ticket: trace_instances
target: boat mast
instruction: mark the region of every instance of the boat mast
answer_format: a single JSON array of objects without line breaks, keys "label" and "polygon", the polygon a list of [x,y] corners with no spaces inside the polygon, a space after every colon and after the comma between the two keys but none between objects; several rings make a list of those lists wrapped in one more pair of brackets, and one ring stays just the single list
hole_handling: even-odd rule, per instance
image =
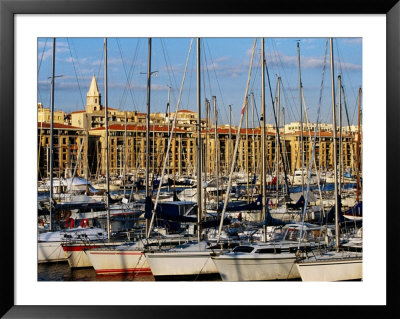
[{"label": "boat mast", "polygon": [[108,94],[107,71],[107,38],[104,38],[104,80],[105,102],[105,134],[106,156],[106,185],[107,195],[106,199],[107,211],[107,232],[108,240],[110,240],[111,236],[110,209],[109,204],[110,206],[109,197],[110,199],[109,176],[109,148],[108,125]]},{"label": "boat mast", "polygon": [[301,162],[300,166],[301,166],[302,189],[302,194],[304,197],[304,176],[303,169],[304,161],[303,140],[303,116],[302,95],[302,85],[301,78],[300,57],[300,51],[299,40],[297,43],[298,60],[299,88],[299,92],[300,112],[300,144]]},{"label": "boat mast", "polygon": [[53,150],[54,138],[53,140],[54,122],[54,90],[55,68],[55,50],[56,40],[57,39],[53,38],[52,57],[52,66],[51,89],[51,112],[50,135],[50,179],[49,202],[49,213],[50,221],[49,230],[52,231],[53,229],[53,216],[52,218],[53,212],[53,161],[54,155]]},{"label": "boat mast", "polygon": [[197,203],[198,207],[197,222],[197,238],[200,243],[200,235],[201,231],[200,227],[201,223],[202,205],[202,171],[201,166],[202,159],[201,152],[202,148],[201,129],[201,99],[200,88],[201,84],[200,69],[200,38],[197,38],[197,101],[198,123],[198,138],[197,161]]},{"label": "boat mast", "polygon": [[248,154],[249,156],[248,147],[248,96],[246,96],[246,145],[244,151],[245,156],[246,172],[246,180],[247,198],[247,203],[251,202],[250,201],[249,192],[249,167]]},{"label": "boat mast", "polygon": [[151,74],[151,38],[149,38],[148,41],[148,60],[147,81],[147,104],[146,125],[146,178],[146,187],[145,191],[146,193],[146,197],[150,196],[149,187],[149,172],[150,150],[150,96]]},{"label": "boat mast", "polygon": [[[150,150],[150,96],[151,74],[151,38],[149,38],[148,41],[148,58],[147,81],[147,102],[146,125],[146,170],[145,175],[146,186],[145,191],[146,199],[150,196],[149,185],[149,172]],[[149,237],[150,229],[147,229],[148,228],[150,228],[148,224],[148,220],[146,220],[146,225],[146,230],[147,238]]]},{"label": "boat mast", "polygon": [[125,119],[124,134],[124,138],[123,157],[123,177],[122,182],[123,180],[124,197],[125,199],[126,189],[126,171],[127,153],[127,115],[127,111],[125,111]]},{"label": "boat mast", "polygon": [[[253,92],[251,92],[252,106],[252,174],[254,182],[255,184],[255,179],[254,179],[256,172],[256,168],[255,161],[256,163],[255,146],[255,121],[254,123],[255,116],[254,118],[255,113],[255,109],[254,96]],[[254,186],[252,182],[251,200],[253,200],[253,189],[255,185]]]},{"label": "boat mast", "polygon": [[[266,209],[267,201],[266,196],[265,173],[266,166],[265,163],[265,155],[266,151],[265,140],[266,135],[265,128],[265,115],[266,117],[265,108],[265,61],[264,42],[264,38],[261,38],[261,66],[262,70],[261,75],[261,100],[262,118],[261,123],[262,127],[261,131],[262,141],[261,139],[262,153],[262,172],[261,176],[262,198],[262,221],[265,221],[266,213]],[[263,226],[263,242],[267,241],[266,240],[266,232],[267,228],[265,224]]]},{"label": "boat mast", "polygon": [[[172,87],[168,86],[168,96],[167,107],[168,125],[168,141],[170,137],[170,88]],[[171,175],[170,174],[170,169],[169,154],[169,150],[166,155],[167,157],[167,176]],[[175,174],[173,174],[174,186],[173,188],[175,192]],[[170,190],[170,186],[168,181],[168,193]]]},{"label": "boat mast", "polygon": [[356,199],[357,203],[359,203],[360,183],[360,142],[361,136],[360,132],[361,126],[360,128],[361,109],[361,95],[362,91],[360,86],[359,90],[359,94],[358,113],[358,123],[357,142],[357,188]]},{"label": "boat mast", "polygon": [[213,96],[213,104],[215,120],[215,126],[214,130],[215,140],[215,167],[216,187],[216,196],[217,212],[218,216],[219,214],[218,208],[219,206],[219,182],[218,177],[219,179],[218,164],[218,131],[217,127],[218,123],[217,118],[216,100],[216,96]]},{"label": "boat mast", "polygon": [[231,150],[232,132],[232,107],[233,106],[229,105],[229,133],[228,150],[228,168],[227,173],[229,172],[229,168],[231,165]]},{"label": "boat mast", "polygon": [[251,59],[246,87],[243,104],[240,117],[239,124],[237,131],[235,144],[233,152],[232,161],[229,174],[228,183],[225,196],[224,203],[221,215],[217,238],[217,243],[219,243],[223,225],[224,215],[226,210],[230,192],[232,183],[232,177],[234,169],[236,156],[237,154],[239,144],[241,127],[245,110],[247,106],[246,102],[246,98],[248,94],[249,87],[252,67],[253,67],[254,53],[257,39],[255,39],[253,46]]},{"label": "boat mast", "polygon": [[333,154],[334,176],[334,185],[335,207],[335,225],[336,247],[336,251],[339,251],[340,238],[339,213],[338,191],[337,178],[338,180],[337,169],[337,148],[336,141],[337,137],[336,130],[336,118],[335,97],[334,74],[334,68],[333,45],[333,40],[334,39],[330,38],[330,55],[331,77],[331,84],[332,106],[332,110],[333,142]]},{"label": "boat mast", "polygon": [[343,156],[342,135],[342,115],[341,94],[341,88],[342,84],[340,75],[338,75],[338,107],[339,127],[339,186],[338,193],[340,197],[342,194],[342,184],[344,184],[344,173]]},{"label": "boat mast", "polygon": [[279,163],[280,165],[279,158],[279,139],[280,119],[280,87],[281,79],[282,78],[278,77],[278,88],[277,107],[277,115],[276,136],[275,150],[276,166],[276,182],[275,186],[276,190],[276,204],[278,207],[279,195]]}]

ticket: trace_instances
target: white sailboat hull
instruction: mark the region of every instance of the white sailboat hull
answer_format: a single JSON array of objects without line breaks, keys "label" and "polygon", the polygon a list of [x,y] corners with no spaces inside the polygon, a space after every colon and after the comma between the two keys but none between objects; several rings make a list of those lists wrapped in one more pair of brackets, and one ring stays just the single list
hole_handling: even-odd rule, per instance
[{"label": "white sailboat hull", "polygon": [[296,264],[298,270],[300,274],[302,281],[323,281],[327,282],[362,279],[362,256],[357,258],[346,258],[328,259],[324,259],[308,262],[301,262]]},{"label": "white sailboat hull", "polygon": [[252,255],[243,256],[243,255],[238,256],[232,255],[223,255],[212,258],[218,270],[223,281],[251,281],[274,280],[283,280],[300,278],[300,275],[295,265],[295,255],[292,253],[283,253],[278,255],[264,256],[260,257]]},{"label": "white sailboat hull", "polygon": [[210,252],[166,252],[162,253],[147,253],[146,256],[152,272],[154,276],[186,276],[195,275],[214,274],[218,274],[218,271],[210,256]]},{"label": "white sailboat hull", "polygon": [[38,242],[38,263],[40,263],[66,261],[66,257],[63,250],[61,246],[61,241],[52,241],[50,242]]},{"label": "white sailboat hull", "polygon": [[[109,246],[116,246],[117,244],[112,242],[110,243],[101,242],[99,243],[80,243],[62,244],[62,246],[65,256],[68,261],[70,268],[74,268],[93,267],[92,264],[85,251],[96,248],[103,248]],[[118,243],[121,244],[123,243]]]},{"label": "white sailboat hull", "polygon": [[97,274],[109,274],[132,273],[151,273],[150,267],[144,254],[142,250],[127,250],[123,251],[115,250],[87,250],[86,253],[89,259]]}]

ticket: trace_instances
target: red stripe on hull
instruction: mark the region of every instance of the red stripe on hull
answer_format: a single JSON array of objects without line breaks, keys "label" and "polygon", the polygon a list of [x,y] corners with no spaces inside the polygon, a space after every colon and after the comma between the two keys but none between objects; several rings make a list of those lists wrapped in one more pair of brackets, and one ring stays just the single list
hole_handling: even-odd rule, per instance
[{"label": "red stripe on hull", "polygon": [[72,251],[82,251],[88,249],[97,248],[100,246],[62,246],[63,250],[67,252]]},{"label": "red stripe on hull", "polygon": [[96,274],[110,274],[127,273],[147,273],[151,274],[152,273],[150,268],[130,268],[126,269],[104,269],[96,270]]},{"label": "red stripe on hull", "polygon": [[96,252],[92,251],[91,253],[90,251],[90,254],[95,255],[143,255],[145,254],[139,252],[137,253],[131,252],[127,253],[129,252],[109,252],[111,253],[103,252]]}]

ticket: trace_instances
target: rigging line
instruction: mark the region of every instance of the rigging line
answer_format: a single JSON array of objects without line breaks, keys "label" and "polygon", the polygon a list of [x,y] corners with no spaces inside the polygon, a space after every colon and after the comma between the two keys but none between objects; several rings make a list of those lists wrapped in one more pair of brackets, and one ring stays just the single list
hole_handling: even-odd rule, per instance
[{"label": "rigging line", "polygon": [[[283,151],[282,146],[279,130],[277,130],[277,135],[279,146],[279,151],[281,159],[284,172],[284,173],[287,195],[290,195],[288,182],[287,175],[287,166],[286,168],[287,163],[286,163],[283,155]],[[267,61],[265,61],[265,67],[266,69],[268,82],[273,111],[274,115],[275,125],[278,126],[277,123],[277,118],[275,108],[274,100],[272,95],[272,91],[269,74],[267,63]]]},{"label": "rigging line", "polygon": [[[228,118],[229,118],[225,102],[224,101],[222,92],[220,84],[218,78],[216,70],[214,64],[213,66],[213,70],[215,74],[215,78],[217,83],[218,89],[221,97],[223,108],[224,106],[225,113],[227,117]],[[207,41],[206,44],[207,47],[212,61],[214,60],[212,56],[211,51],[209,47]]]},{"label": "rigging line", "polygon": [[[205,61],[204,65],[206,66],[206,71],[208,79],[208,83],[209,89],[210,97],[214,96],[213,92],[212,91],[210,75],[209,68],[209,64],[207,60],[207,56],[206,54],[205,47],[207,44],[207,43],[204,39],[203,44],[204,44],[202,50],[203,48],[203,57]],[[205,85],[205,77],[202,77],[204,89],[204,92],[206,92]],[[206,93],[205,96],[207,96]],[[211,64],[212,66],[212,63]]]},{"label": "rigging line", "polygon": [[[342,75],[346,74],[345,79],[349,81],[350,82],[351,92],[353,93],[353,97],[354,99],[358,98],[358,94],[355,94],[355,90],[356,91],[354,86],[352,83],[351,78],[349,74],[348,69],[347,67],[343,67],[342,64],[344,59],[337,42],[339,41],[336,41],[336,45],[335,48],[337,53],[337,57],[339,61],[339,67]],[[356,110],[357,108],[357,104],[355,108]],[[342,78],[342,83],[343,81],[343,76]]]},{"label": "rigging line", "polygon": [[350,131],[351,129],[351,128],[349,116],[348,112],[347,103],[346,99],[345,90],[343,86],[343,84],[340,89],[342,90],[344,103],[346,115],[346,117],[348,124]]},{"label": "rigging line", "polygon": [[[173,133],[176,125],[178,112],[181,100],[181,98],[186,77],[187,68],[188,68],[193,41],[193,37],[190,43],[189,51],[187,57],[185,68],[181,85],[179,95],[173,120],[171,129],[172,135],[171,133],[168,139],[168,145],[166,154],[168,154],[169,153],[174,135]],[[157,192],[156,198],[153,209],[150,223],[148,232],[146,235],[147,239],[149,237],[151,232],[152,226],[154,222],[155,214],[157,207],[159,199],[162,184],[162,180],[165,172],[167,160],[168,158],[169,157],[165,156],[164,157],[161,176],[160,181]]]},{"label": "rigging line", "polygon": [[[206,71],[208,78],[208,83],[210,92],[209,92],[211,97],[213,94],[212,95],[211,83],[209,74],[208,69],[208,64],[205,50],[204,46],[201,48],[202,52],[201,57],[205,60],[204,64],[200,64],[206,66]],[[208,99],[207,98],[206,84],[205,77],[205,76],[201,76],[201,80],[203,85],[204,98]],[[205,40],[203,42],[205,45]]]},{"label": "rigging line", "polygon": [[286,92],[291,90],[286,89],[286,87],[282,80],[281,83],[281,88],[282,94],[286,103],[286,107],[289,107],[288,114],[285,115],[288,115],[290,123],[291,122],[293,122],[296,117],[294,113],[293,108],[289,105],[288,100],[288,98]]},{"label": "rigging line", "polygon": [[[133,94],[132,85],[130,79],[131,75],[132,75],[136,59],[136,55],[137,51],[138,43],[137,43],[134,56],[133,58],[131,67],[128,75],[125,60],[123,56],[122,51],[118,37],[116,40],[119,51],[123,65],[124,72],[126,77],[127,84],[124,88],[123,96],[121,98],[120,105],[122,105],[122,99],[125,98],[125,103],[127,102],[126,97],[127,91],[129,92],[132,100],[133,105],[135,105],[135,100]],[[126,106],[125,104],[124,109],[124,111]]]},{"label": "rigging line", "polygon": [[[257,120],[256,122],[257,122],[260,127],[261,125],[260,118],[258,112],[258,111],[255,100],[254,95],[253,93],[253,102],[256,116]],[[253,125],[254,127],[254,122]]]},{"label": "rigging line", "polygon": [[41,56],[40,62],[38,67],[37,74],[39,75],[40,70],[44,55],[44,53],[46,48],[47,40],[48,40],[46,37],[45,45],[44,43],[43,50]]},{"label": "rigging line", "polygon": [[189,104],[191,91],[193,75],[193,72],[195,68],[194,67],[195,60],[194,58],[192,59],[191,60],[190,74],[189,79],[189,85],[187,97],[187,101],[186,105],[188,106]]},{"label": "rigging line", "polygon": [[99,65],[99,68],[97,72],[98,78],[99,76],[101,68],[102,69],[104,57],[104,50],[101,50],[101,57]]},{"label": "rigging line", "polygon": [[[256,84],[258,89],[258,87],[259,81],[255,81],[258,80],[258,73],[261,67],[261,51],[259,55],[258,53],[256,56],[256,60],[254,65],[255,71],[253,78],[252,84],[250,86],[250,91],[254,91],[254,88]],[[254,72],[253,70],[252,72]]]},{"label": "rigging line", "polygon": [[[278,64],[280,64],[284,76],[282,77],[280,77],[286,81],[288,81],[287,79],[289,78],[286,73],[285,69],[283,65],[284,65],[281,58],[281,54],[279,54],[275,41],[271,41],[273,47],[273,51],[276,52],[275,54],[278,60]],[[295,98],[292,91],[289,90],[290,94],[291,92],[292,102],[293,104],[288,103],[289,100],[288,99],[286,95],[286,105],[291,111],[293,114],[293,105],[296,105]],[[296,116],[294,116],[294,118],[299,117],[299,114],[296,114]],[[287,83],[288,85],[288,87],[290,87],[289,83]],[[283,84],[282,81],[281,84],[282,85]],[[298,111],[297,107],[296,110],[297,111]]]},{"label": "rigging line", "polygon": [[308,180],[305,199],[302,214],[302,221],[300,231],[300,235],[298,245],[298,250],[300,249],[300,245],[302,236],[305,215],[307,206],[308,196],[310,188],[311,173],[312,169],[313,161],[315,154],[315,149],[317,137],[317,133],[319,120],[320,111],[322,102],[322,91],[324,82],[326,65],[327,51],[328,45],[328,41],[326,42],[325,53],[322,77],[320,89],[320,93],[318,105],[318,109],[316,125],[314,131],[314,140],[311,157],[308,174]]},{"label": "rigging line", "polygon": [[48,39],[46,38],[42,53],[37,72],[38,86],[37,85],[38,90],[38,94],[40,98],[41,101],[43,101],[43,99],[41,95],[41,92],[39,82],[39,75],[41,67],[41,66],[43,59],[46,46],[47,42]]},{"label": "rigging line", "polygon": [[[178,87],[174,72],[170,62],[169,63],[170,60],[167,49],[166,48],[164,42],[162,38],[160,38],[160,41],[162,49],[163,55],[167,70],[168,80],[169,78],[169,83],[171,87],[174,85],[174,87]],[[172,99],[176,101],[174,90],[171,90]],[[171,78],[171,73],[172,75],[172,80]]]},{"label": "rigging line", "polygon": [[234,170],[237,154],[239,144],[241,127],[242,125],[244,112],[245,112],[247,105],[246,101],[251,77],[251,72],[253,64],[255,50],[257,39],[255,39],[253,44],[252,53],[248,76],[246,86],[241,114],[237,130],[235,144],[233,154],[231,158],[232,161],[229,176],[228,182],[225,199],[224,198],[224,203],[220,218],[220,223],[218,231],[217,242],[218,244],[220,241],[220,237],[222,230],[223,225],[224,215],[226,211],[227,205],[229,199],[229,195],[231,191],[232,181],[232,177]]},{"label": "rigging line", "polygon": [[80,85],[79,80],[76,69],[74,61],[75,60],[72,54],[71,47],[70,48],[69,38],[67,38],[67,41],[69,50],[71,57],[71,59],[73,66],[74,71],[78,86],[81,99],[82,105],[82,107],[86,107],[85,106],[82,94],[82,90]]}]

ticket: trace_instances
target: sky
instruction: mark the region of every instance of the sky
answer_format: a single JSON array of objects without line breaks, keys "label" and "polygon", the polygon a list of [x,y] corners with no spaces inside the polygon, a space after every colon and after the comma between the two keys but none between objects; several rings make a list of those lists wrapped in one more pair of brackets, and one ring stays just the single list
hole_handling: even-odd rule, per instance
[{"label": "sky", "polygon": [[[328,38],[265,38],[265,54],[267,65],[265,84],[267,123],[274,123],[272,100],[278,97],[277,81],[281,78],[280,92],[281,124],[300,120],[299,80],[298,43],[300,54],[300,70],[303,93],[302,103],[310,121],[315,122],[317,118],[317,111],[320,105],[320,115],[319,122],[332,123],[332,108],[330,68],[330,50]],[[216,104],[219,124],[229,124],[229,104],[232,109],[232,122],[237,125],[240,117],[240,112],[244,102],[254,42],[256,41],[253,64],[249,84],[248,94],[253,93],[254,101],[249,103],[249,126],[258,126],[261,106],[261,71],[260,67],[261,47],[261,39],[247,38],[201,38],[200,49],[202,117],[205,117],[205,99],[212,101],[212,96],[216,96]],[[179,108],[197,111],[197,74],[196,39],[186,38],[152,38],[151,43],[151,112],[166,112],[169,86],[171,111],[175,111],[183,80],[184,80]],[[86,98],[92,76],[96,77],[104,105],[104,38],[56,38],[55,63],[55,90],[54,101],[55,109],[67,112],[85,110]],[[122,110],[146,112],[147,90],[148,38],[107,38],[108,106]],[[338,104],[337,76],[341,75],[344,91],[342,95],[343,125],[356,124],[358,119],[358,92],[362,85],[362,38],[333,38],[333,48],[336,104]],[[38,88],[37,97],[44,107],[50,107],[50,99],[52,67],[52,38],[39,38],[37,52]],[[252,121],[253,105],[255,110],[255,122]],[[186,77],[183,72],[187,63]]]}]

